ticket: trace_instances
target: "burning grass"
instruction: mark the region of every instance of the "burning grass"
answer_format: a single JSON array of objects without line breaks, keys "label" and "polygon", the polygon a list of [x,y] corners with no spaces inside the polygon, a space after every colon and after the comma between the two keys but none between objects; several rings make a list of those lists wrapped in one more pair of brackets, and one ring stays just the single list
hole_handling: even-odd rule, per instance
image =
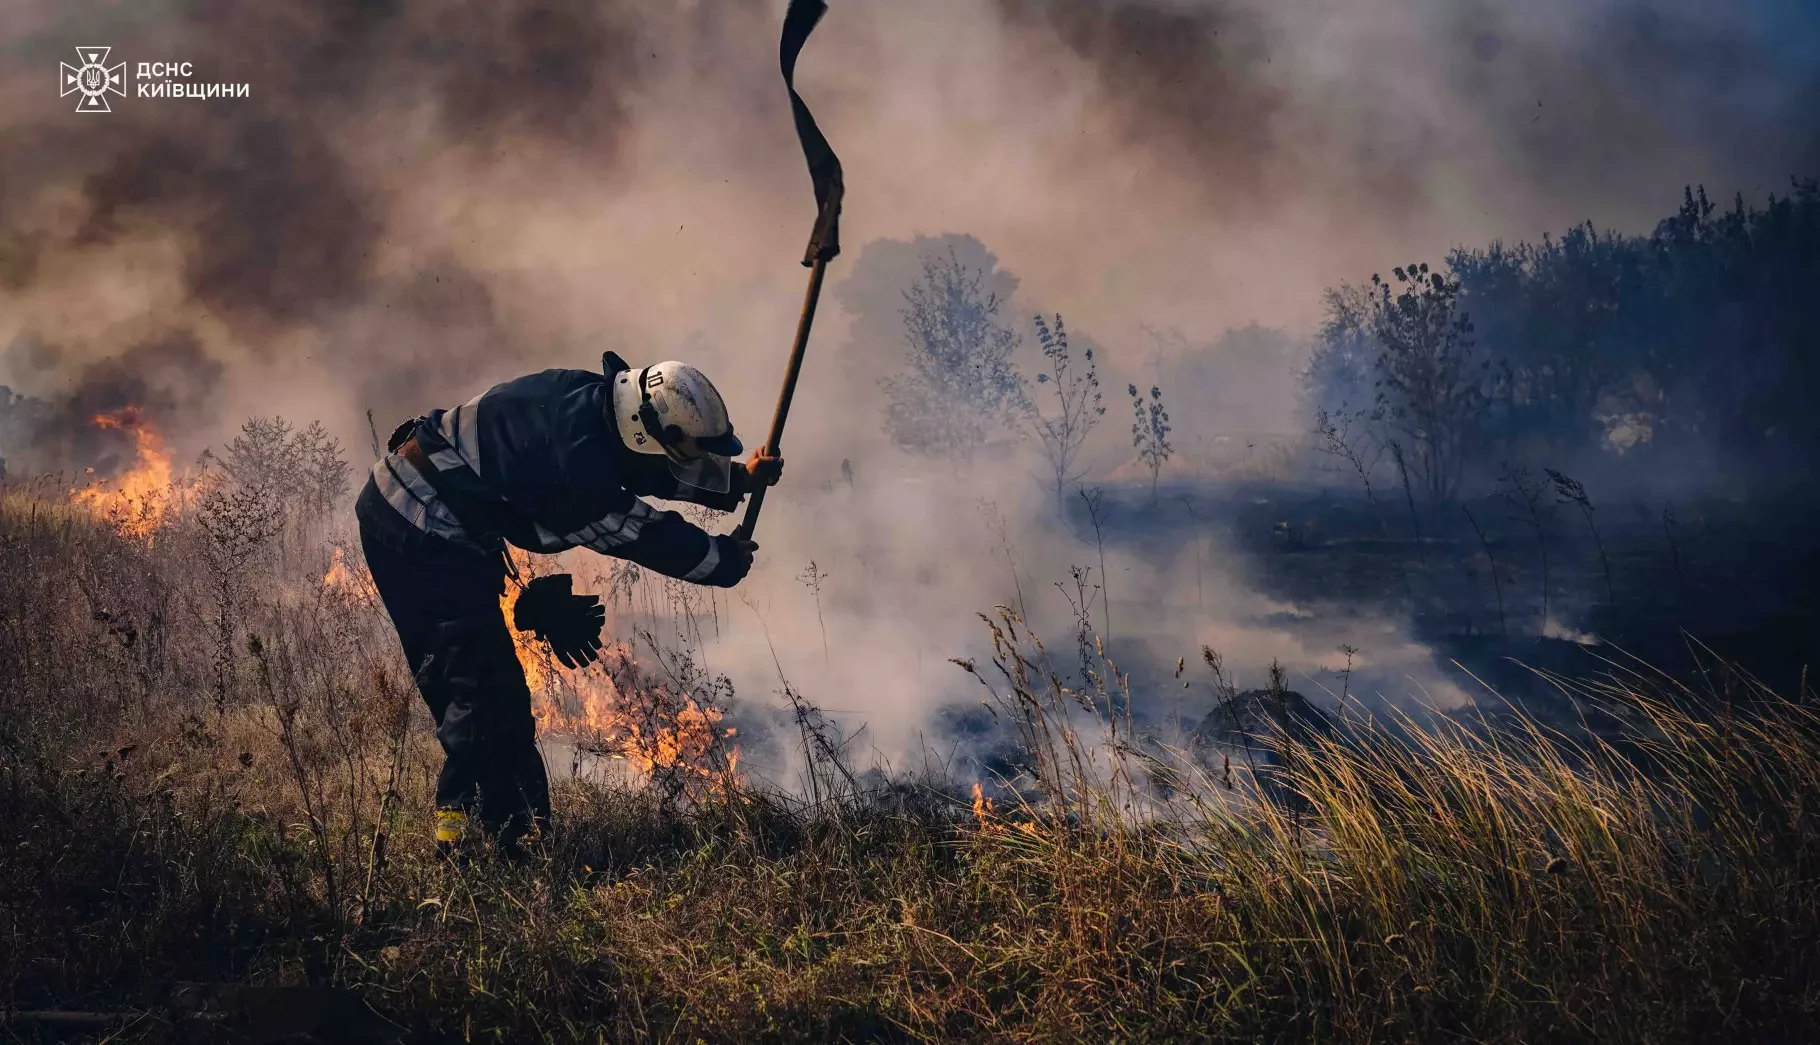
[{"label": "burning grass", "polygon": [[148,538],[160,528],[171,506],[173,483],[172,457],[159,433],[142,418],[138,408],[130,406],[117,411],[96,415],[91,421],[97,429],[123,431],[131,437],[135,456],[126,469],[116,477],[97,481],[71,491],[73,504],[86,508],[98,518],[108,521],[124,536],[141,539]]},{"label": "burning grass", "polygon": [[[1068,688],[1015,617],[992,619],[995,659],[970,668],[1030,767],[1022,798],[929,779],[866,784],[828,757],[813,757],[816,801],[752,789],[731,774],[710,678],[624,646],[610,685],[563,715],[602,715],[600,732],[718,778],[715,787],[666,785],[661,771],[624,786],[560,781],[555,831],[531,863],[446,863],[432,855],[427,802],[437,755],[426,717],[358,571],[326,545],[294,570],[253,549],[227,602],[200,549],[211,537],[178,514],[145,543],[78,516],[0,499],[0,915],[0,1012],[21,1035],[38,1032],[20,1010],[115,1012],[138,1040],[198,1040],[198,1024],[167,999],[179,980],[349,987],[414,1040],[1061,1040],[1600,1041],[1811,1040],[1820,1026],[1814,974],[1820,951],[1820,715],[1720,668],[1696,691],[1642,672],[1564,686],[1620,727],[1604,740],[1556,735],[1524,723],[1362,727],[1335,736],[1275,737],[1284,802],[1228,801],[1230,782],[1149,746],[1121,719],[1115,666],[1083,691]],[[666,748],[648,724],[693,722]]]}]

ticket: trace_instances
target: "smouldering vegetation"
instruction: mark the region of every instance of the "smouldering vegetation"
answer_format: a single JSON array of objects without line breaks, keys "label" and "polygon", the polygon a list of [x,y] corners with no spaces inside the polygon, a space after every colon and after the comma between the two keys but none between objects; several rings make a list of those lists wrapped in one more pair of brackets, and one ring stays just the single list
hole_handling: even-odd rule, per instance
[{"label": "smouldering vegetation", "polygon": [[[140,1040],[205,1040],[238,1017],[186,1010],[172,984],[223,982],[343,988],[384,1017],[369,1040],[1044,1040],[1607,1041],[1808,1040],[1820,1022],[1813,985],[1820,923],[1820,715],[1719,665],[1691,688],[1639,668],[1561,685],[1587,713],[1586,732],[1553,735],[1521,719],[1370,722],[1348,711],[1331,732],[1287,728],[1257,739],[1275,801],[1250,801],[1248,752],[1173,747],[1133,730],[1117,667],[1099,657],[1058,668],[1008,609],[988,620],[996,656],[963,666],[1021,754],[1018,786],[971,793],[955,781],[856,774],[821,737],[813,708],[798,715],[812,786],[788,795],[742,783],[702,745],[689,750],[712,788],[569,779],[559,785],[555,829],[529,863],[440,861],[430,845],[428,797],[437,754],[424,712],[379,616],[330,544],[275,526],[272,546],[213,553],[198,512],[170,513],[149,537],[13,492],[0,505],[0,1004],[8,1033],[27,1039],[75,1024]],[[617,701],[675,708],[712,696],[658,667],[618,680]],[[1204,705],[1237,699],[1212,652],[1181,670]]]}]

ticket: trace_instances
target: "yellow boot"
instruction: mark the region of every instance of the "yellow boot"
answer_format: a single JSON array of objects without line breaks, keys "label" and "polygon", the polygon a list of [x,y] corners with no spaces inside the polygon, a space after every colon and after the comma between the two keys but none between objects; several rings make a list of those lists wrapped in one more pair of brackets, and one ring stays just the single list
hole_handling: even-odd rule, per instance
[{"label": "yellow boot", "polygon": [[467,830],[468,818],[465,811],[453,809],[438,809],[436,813],[436,847],[439,855],[448,856],[454,854],[462,842]]}]

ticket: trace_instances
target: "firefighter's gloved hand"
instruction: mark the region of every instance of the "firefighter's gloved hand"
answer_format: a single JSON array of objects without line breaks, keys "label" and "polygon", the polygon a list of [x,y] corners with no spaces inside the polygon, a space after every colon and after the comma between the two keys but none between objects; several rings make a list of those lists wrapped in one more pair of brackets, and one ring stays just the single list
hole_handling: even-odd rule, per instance
[{"label": "firefighter's gloved hand", "polygon": [[768,456],[762,447],[755,450],[744,464],[747,479],[746,488],[750,490],[765,486],[775,485],[780,479],[784,460],[777,456]]},{"label": "firefighter's gloved hand", "polygon": [[572,594],[572,575],[558,574],[535,578],[525,586],[515,604],[513,624],[518,630],[534,632],[537,637],[547,642],[560,663],[567,668],[586,666],[598,659],[605,613],[597,595],[580,596]]},{"label": "firefighter's gloved hand", "polygon": [[751,568],[754,553],[758,547],[757,543],[728,535],[715,535],[711,538],[717,543],[719,550],[719,563],[704,583],[721,587],[733,587],[743,580]]}]

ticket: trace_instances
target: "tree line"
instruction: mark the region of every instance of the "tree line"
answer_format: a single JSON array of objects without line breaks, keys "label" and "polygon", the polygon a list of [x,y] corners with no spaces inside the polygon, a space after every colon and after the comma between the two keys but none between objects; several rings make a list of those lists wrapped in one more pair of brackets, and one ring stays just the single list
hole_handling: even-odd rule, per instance
[{"label": "tree line", "polygon": [[1418,262],[1329,290],[1303,381],[1308,408],[1318,430],[1350,432],[1392,456],[1417,491],[1434,503],[1450,499],[1479,464],[1597,459],[1611,468],[1650,470],[1722,467],[1755,485],[1770,486],[1796,479],[1812,469],[1820,420],[1808,401],[1820,376],[1820,184],[1809,178],[1757,208],[1738,197],[1723,210],[1699,186],[1686,189],[1681,207],[1646,236],[1627,236],[1586,223],[1539,242],[1456,250],[1436,269]]}]

